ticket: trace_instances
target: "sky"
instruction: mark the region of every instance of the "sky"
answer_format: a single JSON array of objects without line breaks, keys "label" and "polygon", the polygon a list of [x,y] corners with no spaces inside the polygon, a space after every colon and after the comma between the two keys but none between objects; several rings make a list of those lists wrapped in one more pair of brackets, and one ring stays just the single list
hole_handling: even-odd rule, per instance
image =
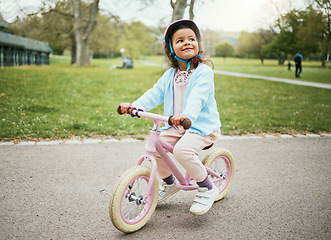
[{"label": "sky", "polygon": [[[243,30],[251,32],[255,31],[259,28],[268,28],[274,21],[280,12],[285,12],[293,8],[304,9],[308,0],[197,0],[194,11],[195,15],[194,21],[196,22],[200,29],[207,29],[225,31],[239,32]],[[128,22],[135,21],[141,21],[148,26],[157,26],[161,23],[166,26],[171,21],[172,9],[168,0],[154,0],[159,4],[149,5],[142,5],[140,0],[123,1],[115,0],[100,0],[100,9],[118,16],[123,20]],[[0,11],[5,20],[9,22],[13,21],[20,12],[28,13],[36,10],[43,0],[0,0]],[[183,17],[188,19],[188,13]]]}]

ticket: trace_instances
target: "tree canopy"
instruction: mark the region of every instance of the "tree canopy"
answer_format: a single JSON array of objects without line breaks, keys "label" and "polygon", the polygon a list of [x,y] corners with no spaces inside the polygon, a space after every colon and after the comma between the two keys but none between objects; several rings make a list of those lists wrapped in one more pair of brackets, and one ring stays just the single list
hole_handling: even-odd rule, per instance
[{"label": "tree canopy", "polygon": [[[34,39],[48,42],[55,54],[61,54],[68,49],[72,55],[72,64],[77,62],[77,50],[79,42],[86,45],[81,48],[91,50],[85,53],[88,59],[91,55],[95,57],[115,57],[121,55],[120,49],[125,49],[125,55],[136,58],[142,55],[163,54],[162,44],[162,36],[166,25],[154,27],[149,27],[140,21],[130,22],[121,21],[120,17],[107,13],[98,11],[98,0],[92,0],[88,2],[79,0],[54,0],[54,5],[45,5],[36,13],[27,15],[22,19],[17,19],[15,23],[11,24],[11,32]],[[305,59],[310,58],[321,59],[324,66],[330,50],[331,27],[331,3],[327,0],[310,0],[309,6],[303,10],[292,9],[285,13],[281,14],[269,29],[260,29],[254,32],[242,32],[237,42],[225,43],[226,38],[222,37],[222,32],[206,29],[202,30],[206,52],[212,56],[230,56],[235,54],[238,56],[260,58],[262,63],[265,58],[278,58],[280,65],[287,59],[292,59],[294,54],[298,51],[302,53]],[[171,0],[170,4],[173,9],[172,20],[183,18],[184,11],[188,10],[190,18],[194,19],[194,0]],[[140,0],[145,3],[154,4],[161,0]],[[235,53],[231,48],[235,46]]]},{"label": "tree canopy", "polygon": [[224,41],[217,44],[216,43],[215,50],[215,56],[224,57],[224,58],[233,56],[235,52],[235,50],[232,44],[226,41]]},{"label": "tree canopy", "polygon": [[320,7],[317,7],[312,3],[304,10],[293,9],[286,13],[279,16],[270,30],[261,29],[254,33],[242,32],[236,47],[238,55],[249,57],[260,57],[262,64],[264,57],[277,56],[280,64],[282,64],[287,59],[292,59],[294,54],[299,51],[301,52],[306,59],[308,59],[312,57],[321,59],[324,67],[326,57],[329,53],[330,45],[330,15],[329,15],[322,11],[320,5],[316,5]]}]

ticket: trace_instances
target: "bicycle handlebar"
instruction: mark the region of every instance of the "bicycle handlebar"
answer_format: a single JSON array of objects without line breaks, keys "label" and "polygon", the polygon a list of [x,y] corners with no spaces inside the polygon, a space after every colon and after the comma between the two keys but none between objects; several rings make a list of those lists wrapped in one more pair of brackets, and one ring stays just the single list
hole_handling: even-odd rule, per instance
[{"label": "bicycle handlebar", "polygon": [[[141,111],[139,111],[135,108],[129,108],[127,114],[129,114],[133,117],[135,116],[148,118],[154,120],[154,121],[157,120],[163,122],[168,122],[168,124],[172,126],[173,124],[172,116],[171,115],[168,119],[167,117],[152,113],[145,112]],[[191,120],[189,118],[185,118],[184,120],[180,122],[180,125],[186,130],[190,128],[192,124]],[[122,115],[124,114],[121,109],[121,106],[118,106],[117,110],[118,114]]]}]

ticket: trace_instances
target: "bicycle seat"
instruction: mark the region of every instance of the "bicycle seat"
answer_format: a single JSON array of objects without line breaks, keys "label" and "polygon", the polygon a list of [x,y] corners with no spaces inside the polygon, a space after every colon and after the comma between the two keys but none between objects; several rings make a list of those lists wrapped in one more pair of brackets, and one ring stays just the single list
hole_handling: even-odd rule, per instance
[{"label": "bicycle seat", "polygon": [[201,150],[206,150],[210,149],[213,145],[213,143],[210,145],[208,145]]}]

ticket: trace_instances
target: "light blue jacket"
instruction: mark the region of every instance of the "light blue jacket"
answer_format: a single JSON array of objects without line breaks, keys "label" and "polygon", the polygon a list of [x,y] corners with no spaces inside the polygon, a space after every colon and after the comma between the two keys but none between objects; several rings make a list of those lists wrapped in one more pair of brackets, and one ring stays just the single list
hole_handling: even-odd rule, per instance
[{"label": "light blue jacket", "polygon": [[[221,127],[221,124],[217,108],[217,104],[214,95],[215,91],[214,84],[214,74],[211,68],[204,64],[199,64],[197,68],[193,72],[190,78],[186,92],[183,108],[183,115],[187,116],[192,121],[192,125],[188,132],[196,133],[203,135],[208,135],[217,130]],[[165,72],[155,85],[134,102],[131,104],[137,108],[143,107],[148,111],[164,102],[164,115],[168,117],[172,115],[174,110],[173,95],[173,80],[176,69],[172,68]],[[163,130],[169,128],[168,122]]]}]

